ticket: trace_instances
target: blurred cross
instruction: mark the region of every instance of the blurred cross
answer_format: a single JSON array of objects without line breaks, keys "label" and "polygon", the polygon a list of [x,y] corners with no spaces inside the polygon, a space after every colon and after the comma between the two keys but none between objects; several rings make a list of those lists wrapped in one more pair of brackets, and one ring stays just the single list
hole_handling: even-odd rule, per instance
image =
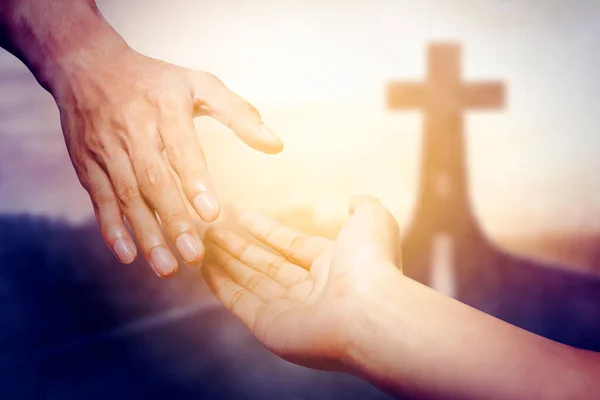
[{"label": "blurred cross", "polygon": [[[417,251],[429,254],[420,271],[415,271],[416,278],[429,285],[436,278],[430,276],[430,269],[435,275],[436,263],[447,268],[455,268],[458,259],[463,259],[458,253],[463,247],[456,242],[470,240],[470,246],[476,246],[476,239],[483,239],[470,207],[465,162],[465,154],[463,132],[463,112],[467,110],[500,109],[504,103],[504,85],[500,82],[463,83],[461,79],[460,46],[455,44],[432,44],[428,50],[428,81],[423,83],[407,82],[395,82],[388,87],[388,105],[393,110],[413,109],[422,110],[424,114],[423,125],[424,132],[423,139],[419,196],[411,228],[405,240]],[[454,290],[443,284],[446,292]],[[443,241],[436,240],[439,235],[444,235]],[[431,253],[444,251],[446,255]],[[451,276],[445,271],[442,276]],[[436,243],[446,243],[438,247]]]}]

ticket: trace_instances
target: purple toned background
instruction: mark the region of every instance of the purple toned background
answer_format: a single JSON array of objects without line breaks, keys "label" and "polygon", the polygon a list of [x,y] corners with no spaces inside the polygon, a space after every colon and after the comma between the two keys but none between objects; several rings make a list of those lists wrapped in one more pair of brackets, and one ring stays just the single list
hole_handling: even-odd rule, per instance
[{"label": "purple toned background", "polygon": [[[455,273],[456,298],[528,330],[577,347],[600,350],[600,279],[600,158],[596,155],[600,144],[600,93],[596,72],[600,70],[600,38],[595,34],[600,8],[596,1],[387,1],[222,1],[125,1],[99,1],[103,13],[132,46],[151,56],[215,73],[256,104],[286,142],[286,154],[268,160],[247,150],[221,128],[201,120],[198,124],[216,185],[227,209],[259,208],[306,232],[333,237],[343,222],[347,199],[354,191],[372,193],[383,199],[407,233],[418,197],[421,128],[418,115],[392,112],[385,107],[385,86],[394,79],[423,80],[425,48],[434,39],[462,43],[465,74],[471,79],[500,79],[508,86],[507,108],[500,113],[467,117],[467,162],[473,211],[482,235],[459,237]],[[175,279],[159,280],[141,260],[130,266],[119,266],[103,243],[92,216],[89,201],[77,182],[62,141],[56,106],[27,70],[9,54],[0,51],[0,353],[0,397],[13,399],[118,398],[319,399],[386,398],[366,383],[338,374],[313,371],[281,361],[262,348],[250,334],[211,297],[196,271],[185,267]],[[423,239],[404,244],[404,265],[408,275],[429,284]]]}]

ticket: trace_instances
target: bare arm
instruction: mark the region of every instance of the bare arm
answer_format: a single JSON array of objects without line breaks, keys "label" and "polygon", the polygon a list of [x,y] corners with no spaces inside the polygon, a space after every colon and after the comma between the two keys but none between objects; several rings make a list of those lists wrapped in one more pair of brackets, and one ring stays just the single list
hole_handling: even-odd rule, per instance
[{"label": "bare arm", "polygon": [[547,400],[600,398],[600,357],[595,353],[574,349],[524,331],[445,296],[404,276],[398,262],[400,240],[396,224],[390,213],[375,199],[354,201],[352,214],[335,241],[303,235],[268,218],[256,215],[244,216],[241,223],[253,236],[273,250],[271,254],[223,228],[212,228],[207,233],[209,256],[203,270],[206,281],[219,299],[250,327],[268,349],[285,359],[306,366],[349,373],[367,380],[398,398],[493,400]]},{"label": "bare arm", "polygon": [[17,57],[28,67],[43,87],[53,93],[63,81],[69,79],[67,75],[78,61],[83,62],[86,57],[98,56],[97,61],[100,61],[101,53],[114,54],[128,50],[127,44],[105,20],[93,0],[63,0],[59,1],[13,0],[0,0],[0,45]]},{"label": "bare arm", "polygon": [[385,303],[373,298],[358,305],[357,314],[361,317],[356,338],[347,354],[352,373],[368,380],[390,393],[429,399],[542,399],[547,400],[600,398],[600,357],[595,353],[576,349],[551,341],[518,328],[476,310],[405,277],[403,283],[385,296]]},{"label": "bare arm", "polygon": [[137,255],[137,248],[124,223],[124,217],[129,221],[142,251],[158,276],[166,277],[177,271],[177,262],[167,241],[171,240],[186,263],[200,262],[204,255],[204,248],[194,223],[192,210],[205,221],[213,221],[219,215],[220,206],[209,179],[203,151],[192,119],[197,116],[208,115],[228,126],[249,146],[267,153],[276,153],[282,150],[282,143],[263,123],[257,110],[241,98],[227,89],[219,79],[209,73],[190,70],[147,57],[133,50],[105,20],[92,0],[0,0],[0,45],[22,60],[35,76],[39,83],[53,95],[60,112],[62,129],[72,162],[82,186],[88,191],[105,241],[122,263],[131,263]]}]

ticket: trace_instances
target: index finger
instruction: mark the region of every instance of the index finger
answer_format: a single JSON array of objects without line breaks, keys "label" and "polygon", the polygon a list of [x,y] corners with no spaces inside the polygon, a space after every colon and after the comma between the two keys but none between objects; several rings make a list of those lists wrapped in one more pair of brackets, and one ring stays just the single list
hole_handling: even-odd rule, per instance
[{"label": "index finger", "polygon": [[217,218],[220,212],[220,206],[211,184],[204,154],[200,142],[189,114],[175,111],[170,115],[163,115],[160,130],[169,162],[180,179],[181,185],[184,193],[190,203],[205,222],[212,222]]},{"label": "index finger", "polygon": [[238,284],[220,267],[216,264],[211,262],[207,262],[202,269],[202,274],[207,285],[218,300],[247,326],[253,331],[255,323],[258,316],[265,304],[259,297],[245,288]]},{"label": "index finger", "polygon": [[328,240],[323,238],[308,236],[273,219],[258,213],[246,212],[240,216],[239,222],[250,234],[263,243],[282,254],[285,258],[298,265],[310,270],[314,258],[320,254],[326,247]]},{"label": "index finger", "polygon": [[205,240],[210,241],[244,264],[268,276],[284,286],[289,287],[300,282],[308,277],[308,272],[301,266],[289,262],[282,257],[250,243],[239,235],[225,229],[213,226],[205,232]]}]

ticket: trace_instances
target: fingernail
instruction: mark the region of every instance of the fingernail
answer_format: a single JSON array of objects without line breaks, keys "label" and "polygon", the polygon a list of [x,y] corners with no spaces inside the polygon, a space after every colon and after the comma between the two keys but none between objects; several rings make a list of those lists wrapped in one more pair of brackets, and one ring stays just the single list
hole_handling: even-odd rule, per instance
[{"label": "fingernail", "polygon": [[177,266],[177,261],[170,251],[165,248],[161,246],[157,246],[151,250],[150,258],[151,264],[154,269],[156,273],[162,276],[166,276],[172,274],[176,270]]},{"label": "fingernail", "polygon": [[208,192],[204,192],[197,196],[194,200],[194,206],[196,210],[199,214],[202,219],[206,222],[212,222],[218,217],[219,213],[219,204],[217,198],[212,193]]},{"label": "fingernail", "polygon": [[267,141],[270,147],[269,152],[274,153],[280,153],[283,149],[283,143],[280,138],[265,125],[261,125],[258,127],[258,131],[263,138]]},{"label": "fingernail", "polygon": [[186,262],[190,262],[194,261],[200,257],[202,249],[202,243],[191,235],[187,233],[183,233],[177,238],[176,242],[176,246],[182,257]]},{"label": "fingernail", "polygon": [[133,262],[135,258],[135,251],[128,242],[124,239],[119,239],[114,242],[113,247],[115,253],[121,262],[125,264],[129,264]]}]

